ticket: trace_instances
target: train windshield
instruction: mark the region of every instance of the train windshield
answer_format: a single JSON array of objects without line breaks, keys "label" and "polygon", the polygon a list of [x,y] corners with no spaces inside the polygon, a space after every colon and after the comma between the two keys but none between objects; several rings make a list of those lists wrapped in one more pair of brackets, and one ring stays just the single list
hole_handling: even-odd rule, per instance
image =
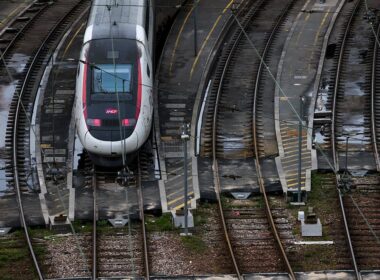
[{"label": "train windshield", "polygon": [[86,84],[88,91],[88,102],[116,101],[118,96],[120,101],[129,103],[134,107],[137,101],[138,87],[138,63],[142,54],[143,49],[136,40],[124,39],[97,39],[86,42],[86,48],[84,48],[83,60],[87,62],[87,80]]},{"label": "train windshield", "polygon": [[93,68],[93,82],[92,93],[96,94],[99,93],[107,94],[124,93],[131,93],[132,71],[132,64],[115,64],[117,65],[109,64],[100,64]]}]

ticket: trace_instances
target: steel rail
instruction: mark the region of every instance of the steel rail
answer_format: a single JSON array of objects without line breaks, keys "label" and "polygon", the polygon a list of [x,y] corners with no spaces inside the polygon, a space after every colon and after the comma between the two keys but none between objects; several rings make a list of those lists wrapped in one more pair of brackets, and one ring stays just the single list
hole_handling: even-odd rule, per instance
[{"label": "steel rail", "polygon": [[[49,5],[45,4],[47,5],[42,6],[40,10],[36,13],[33,16],[15,35],[9,43],[2,53],[2,55],[4,58],[14,45],[15,43],[19,38],[25,31],[26,29],[30,27],[31,24],[35,22],[36,19],[38,19],[38,17]],[[25,11],[21,12],[24,13]],[[13,21],[12,25],[14,23]]]},{"label": "steel rail", "polygon": [[338,157],[336,149],[335,140],[336,136],[335,135],[335,125],[336,109],[337,97],[339,89],[341,69],[342,62],[344,54],[345,46],[345,44],[347,40],[348,34],[352,24],[353,19],[359,7],[362,0],[358,0],[351,14],[345,30],[344,36],[342,40],[339,56],[338,61],[336,73],[335,80],[333,96],[332,112],[331,137],[331,142],[333,154],[333,160],[334,166],[337,171],[339,170],[339,166]]},{"label": "steel rail", "polygon": [[18,94],[17,106],[15,111],[15,115],[13,124],[12,149],[13,147],[12,160],[12,164],[14,176],[14,180],[20,214],[21,224],[24,229],[25,236],[27,240],[29,250],[39,279],[42,280],[44,279],[35,254],[29,233],[27,227],[21,195],[19,176],[17,155],[18,151],[17,146],[18,137],[17,136],[18,132],[19,116],[23,109],[22,99],[26,90],[28,86],[28,83],[34,72],[34,67],[40,68],[41,66],[37,66],[40,59],[43,59],[39,57],[47,47],[48,42],[53,36],[65,19],[69,17],[71,13],[73,13],[80,4],[87,0],[82,0],[75,5],[54,27],[49,33],[43,42],[40,46],[33,59],[25,76],[25,78],[20,91]]},{"label": "steel rail", "polygon": [[340,175],[338,174],[339,168],[339,159],[336,148],[335,142],[336,138],[335,133],[335,122],[337,97],[339,89],[341,69],[345,48],[349,32],[355,15],[356,15],[362,1],[363,0],[358,0],[355,5],[345,29],[344,35],[342,40],[337,66],[333,96],[332,112],[331,137],[333,160],[335,170],[334,171],[336,175],[336,182],[338,187],[338,191],[341,211],[344,223],[345,231],[346,236],[348,244],[352,262],[357,279],[361,280],[362,278],[357,265],[355,254],[353,249],[351,237],[344,206],[342,197],[342,193],[339,188],[340,184]]},{"label": "steel rail", "polygon": [[[238,265],[235,256],[229,236],[225,219],[222,206],[220,194],[221,194],[220,179],[218,166],[218,162],[216,154],[216,136],[217,118],[219,106],[219,101],[224,80],[227,70],[233,54],[240,40],[244,33],[242,29],[239,29],[239,32],[229,52],[223,68],[218,87],[214,109],[213,117],[212,132],[212,143],[213,165],[212,165],[214,181],[216,197],[217,197],[219,212],[222,221],[223,229],[225,237],[233,265],[236,273],[239,279],[243,279]],[[250,17],[246,18],[243,27],[245,28],[264,2],[265,1],[261,0],[258,4],[249,11]]]},{"label": "steel rail", "polygon": [[149,261],[148,254],[148,250],[147,239],[145,223],[144,208],[144,201],[142,188],[141,175],[140,156],[138,152],[137,157],[137,162],[138,167],[137,176],[137,185],[138,199],[140,212],[140,216],[142,229],[143,237],[142,235],[143,240],[144,258],[145,271],[146,275],[146,279],[150,279]]},{"label": "steel rail", "polygon": [[97,279],[97,222],[98,218],[97,211],[97,192],[96,194],[97,189],[96,170],[95,166],[94,164],[92,170],[93,174],[92,178],[93,196],[93,221],[92,248],[92,259],[93,257],[92,266],[92,279],[95,280]]},{"label": "steel rail", "polygon": [[[376,99],[376,65],[378,57],[377,55],[378,49],[378,44],[376,39],[375,37],[374,43],[373,58],[372,63],[371,84],[371,122],[372,136],[372,140],[374,151],[377,170],[379,173],[380,169],[380,159],[378,149],[377,137],[376,126],[376,112],[375,108],[376,104],[375,105]],[[380,23],[377,30],[376,37],[379,37],[380,33]]]},{"label": "steel rail", "polygon": [[297,279],[291,266],[275,224],[272,214],[268,198],[266,193],[263,176],[262,177],[261,166],[259,156],[257,134],[257,98],[259,91],[259,87],[262,74],[264,66],[264,61],[266,58],[270,47],[275,37],[275,35],[284,19],[287,14],[296,1],[297,0],[292,0],[288,5],[283,12],[276,21],[274,26],[261,55],[262,58],[260,62],[255,81],[255,84],[253,100],[253,119],[252,124],[254,153],[259,186],[265,202],[265,206],[266,214],[271,226],[272,232],[274,236],[288,272],[291,279],[293,280]]}]

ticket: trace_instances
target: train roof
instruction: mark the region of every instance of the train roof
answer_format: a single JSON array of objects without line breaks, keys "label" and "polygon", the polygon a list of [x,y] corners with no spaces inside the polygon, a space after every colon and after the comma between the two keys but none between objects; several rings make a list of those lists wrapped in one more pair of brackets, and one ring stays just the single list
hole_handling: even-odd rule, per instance
[{"label": "train roof", "polygon": [[86,41],[94,39],[115,38],[125,38],[136,39],[136,29],[139,25],[143,30],[145,27],[144,25],[146,9],[149,0],[95,0],[93,2],[87,25],[85,40]]}]

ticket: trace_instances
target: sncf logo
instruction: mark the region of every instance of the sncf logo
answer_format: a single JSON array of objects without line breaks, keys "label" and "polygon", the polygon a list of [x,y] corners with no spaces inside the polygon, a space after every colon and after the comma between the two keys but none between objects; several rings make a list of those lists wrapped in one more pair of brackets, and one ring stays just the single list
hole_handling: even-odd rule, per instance
[{"label": "sncf logo", "polygon": [[118,110],[113,108],[110,108],[106,109],[106,114],[117,114]]}]

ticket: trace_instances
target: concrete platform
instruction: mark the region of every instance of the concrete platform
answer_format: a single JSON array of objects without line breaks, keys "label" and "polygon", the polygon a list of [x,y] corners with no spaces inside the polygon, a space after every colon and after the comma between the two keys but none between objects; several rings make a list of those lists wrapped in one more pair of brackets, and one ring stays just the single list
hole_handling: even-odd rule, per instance
[{"label": "concrete platform", "polygon": [[37,2],[34,0],[0,0],[0,34],[5,27],[19,14],[34,2]]},{"label": "concrete platform", "polygon": [[278,170],[283,190],[285,192],[297,189],[298,185],[298,128],[300,109],[300,97],[303,96],[303,115],[301,116],[303,120],[302,139],[302,158],[301,187],[303,190],[310,191],[311,185],[311,170],[316,169],[316,162],[311,159],[315,156],[315,150],[312,149],[312,139],[311,130],[306,128],[309,126],[308,116],[309,107],[315,108],[311,103],[314,94],[317,94],[313,90],[314,82],[318,68],[321,47],[323,43],[323,35],[326,31],[333,16],[339,2],[338,0],[326,0],[324,4],[318,3],[320,1],[308,0],[294,23],[289,34],[278,69],[277,80],[280,83],[281,89],[277,86],[275,96],[275,107],[276,133],[279,149],[279,156],[276,160]]},{"label": "concrete platform", "polygon": [[[196,98],[204,68],[216,41],[225,23],[230,16],[229,9],[234,1],[222,0],[210,0],[208,1],[199,1],[197,6],[187,5],[181,8],[169,34],[159,63],[156,82],[156,95],[155,122],[160,151],[160,160],[162,171],[162,179],[160,183],[160,193],[163,212],[174,211],[183,207],[184,203],[183,187],[184,188],[183,150],[180,138],[181,127],[182,123],[191,123],[191,139],[188,147],[189,193],[191,193],[191,208],[196,208],[196,201],[200,196],[197,171],[197,162],[194,152],[194,139],[196,123],[193,114],[193,109],[196,113],[200,101]],[[196,14],[196,44],[194,40],[194,14]]]}]

